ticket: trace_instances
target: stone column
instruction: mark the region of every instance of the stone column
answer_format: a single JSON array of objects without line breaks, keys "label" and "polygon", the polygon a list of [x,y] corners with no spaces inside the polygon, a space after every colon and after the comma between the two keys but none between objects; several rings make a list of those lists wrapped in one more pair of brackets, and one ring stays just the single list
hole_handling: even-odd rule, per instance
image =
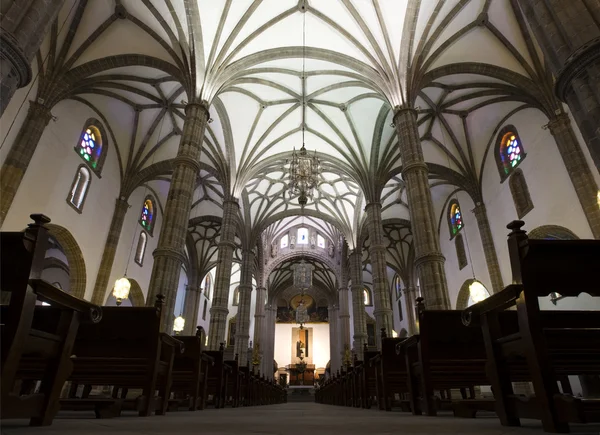
[{"label": "stone column", "polygon": [[367,228],[369,236],[369,252],[371,261],[373,281],[374,314],[376,322],[376,340],[378,349],[381,349],[381,328],[385,328],[390,337],[393,329],[393,311],[391,307],[390,296],[390,288],[387,277],[387,272],[386,249],[384,243],[381,209],[381,203],[371,202],[365,208],[367,215]]},{"label": "stone column", "polygon": [[474,211],[482,243],[486,263],[492,286],[493,293],[500,292],[504,287],[496,251],[485,205],[481,202],[477,202]]},{"label": "stone column", "polygon": [[225,342],[225,338],[227,325],[228,305],[229,294],[234,251],[236,247],[235,242],[236,227],[238,218],[239,205],[236,199],[230,197],[225,199],[223,206],[223,216],[221,230],[220,241],[218,247],[218,257],[212,305],[210,309],[210,314],[208,350],[218,350],[221,342]]},{"label": "stone column", "polygon": [[360,249],[356,249],[350,254],[349,259],[352,299],[354,335],[353,348],[359,360],[363,361],[364,345],[368,339],[366,323],[366,315],[364,303],[364,293],[362,259],[362,253]]},{"label": "stone column", "polygon": [[265,351],[263,342],[265,335],[265,311],[266,289],[265,287],[260,286],[256,288],[256,302],[254,318],[254,334],[253,341],[254,347],[258,346],[261,363],[259,367],[263,368]]},{"label": "stone column", "polygon": [[272,380],[273,376],[274,364],[273,366],[274,356],[275,324],[277,308],[270,305],[266,309],[266,322],[265,355],[265,360],[263,365],[264,369],[264,376]]},{"label": "stone column", "polygon": [[123,225],[129,205],[123,195],[117,199],[103,253],[94,288],[91,301],[95,304],[99,305],[103,305],[105,301],[110,277]]},{"label": "stone column", "polygon": [[197,328],[197,322],[202,289],[198,287],[195,283],[190,283],[186,286],[185,293],[183,311],[183,317],[185,320],[183,335],[195,335]]},{"label": "stone column", "polygon": [[234,353],[239,356],[238,362],[240,366],[247,366],[249,341],[250,315],[252,288],[252,280],[255,257],[255,253],[250,250],[244,250],[242,254],[242,258],[240,284],[238,288],[239,292],[239,301],[237,317],[237,329],[235,339]]},{"label": "stone column", "polygon": [[600,169],[600,3],[596,0],[571,0],[567,1],[555,0],[517,0],[529,24],[544,55],[544,61],[555,78],[555,91],[558,97],[567,103],[577,123],[588,146],[596,167]]},{"label": "stone column", "polygon": [[4,162],[2,168],[0,175],[0,189],[2,193],[0,196],[0,227],[2,226],[33,155],[45,129],[52,117],[50,109],[36,102],[31,101],[29,107],[28,113]]},{"label": "stone column", "polygon": [[185,110],[186,116],[177,156],[174,160],[174,168],[163,216],[159,241],[157,249],[153,253],[154,261],[147,299],[147,306],[153,305],[156,295],[163,294],[166,300],[165,307],[166,316],[164,322],[165,331],[170,334],[181,267],[184,260],[184,249],[193,194],[200,169],[200,157],[204,135],[209,114],[206,103],[189,103]]},{"label": "stone column", "polygon": [[408,330],[408,335],[410,336],[418,334],[418,329],[416,323],[416,316],[415,312],[416,302],[416,290],[413,286],[409,286],[404,290],[405,296],[405,300],[407,316]]},{"label": "stone column", "polygon": [[332,372],[337,369],[336,360],[339,350],[337,345],[338,341],[336,322],[337,310],[335,305],[330,304],[328,307],[329,333],[330,345],[330,368]]},{"label": "stone column", "polygon": [[341,348],[339,349],[340,357],[340,365],[344,358],[344,353],[346,348],[351,349],[350,334],[350,324],[349,303],[349,299],[348,295],[349,291],[347,287],[341,287],[338,292],[339,302],[339,313],[338,317],[339,321],[340,341]]},{"label": "stone column", "polygon": [[3,0],[2,5],[0,27],[0,118],[17,89],[27,86],[31,81],[33,74],[30,66],[50,27],[56,19],[65,0]]},{"label": "stone column", "polygon": [[547,126],[554,137],[560,153],[578,198],[593,234],[594,238],[600,239],[600,209],[597,203],[597,198],[598,186],[594,178],[591,170],[586,161],[572,127],[568,114],[562,113],[551,120]]},{"label": "stone column", "polygon": [[419,278],[421,291],[428,309],[450,309],[450,304],[444,267],[445,259],[441,252],[436,218],[434,212],[428,177],[428,168],[425,162],[419,136],[417,121],[417,113],[413,107],[396,107],[394,120],[399,140],[401,157],[403,165],[402,176],[407,188],[407,193],[415,251],[415,264]]}]

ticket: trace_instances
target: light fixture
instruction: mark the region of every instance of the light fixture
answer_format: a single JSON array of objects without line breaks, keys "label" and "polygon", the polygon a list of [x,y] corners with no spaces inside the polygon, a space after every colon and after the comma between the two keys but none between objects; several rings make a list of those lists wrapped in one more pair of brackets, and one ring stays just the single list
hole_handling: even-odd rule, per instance
[{"label": "light fixture", "polygon": [[174,319],[173,328],[174,331],[176,335],[178,335],[184,330],[185,324],[185,319],[180,315]]},{"label": "light fixture", "polygon": [[598,190],[597,197],[597,202],[599,209],[600,207],[600,190]]},{"label": "light fixture", "polygon": [[120,306],[123,300],[128,298],[131,286],[129,279],[125,275],[121,278],[116,280],[112,293],[116,300],[116,306]]},{"label": "light fixture", "polygon": [[480,302],[490,296],[487,290],[480,281],[474,280],[469,286],[469,290],[470,296],[473,302],[476,303]]},{"label": "light fixture", "polygon": [[304,13],[303,22],[303,51],[302,82],[302,147],[297,153],[294,147],[289,169],[289,182],[288,186],[290,195],[298,195],[298,199],[299,203],[302,208],[307,204],[308,198],[312,198],[315,190],[318,186],[318,178],[320,171],[320,163],[315,149],[314,155],[310,156],[305,147],[306,111],[306,103],[305,98],[306,92],[305,53],[306,49],[305,36],[305,24],[306,16]]}]

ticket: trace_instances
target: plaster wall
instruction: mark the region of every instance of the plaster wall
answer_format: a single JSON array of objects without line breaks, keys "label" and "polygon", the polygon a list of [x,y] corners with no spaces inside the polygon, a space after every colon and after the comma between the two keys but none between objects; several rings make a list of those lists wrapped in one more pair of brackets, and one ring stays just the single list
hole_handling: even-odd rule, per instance
[{"label": "plaster wall", "polygon": [[[329,324],[322,324],[307,324],[306,327],[313,329],[312,358],[316,368],[325,368],[330,359]],[[282,368],[292,363],[292,345],[296,345],[292,341],[292,328],[298,328],[297,324],[276,324],[275,329],[275,339],[274,358],[277,362],[278,366]]]}]

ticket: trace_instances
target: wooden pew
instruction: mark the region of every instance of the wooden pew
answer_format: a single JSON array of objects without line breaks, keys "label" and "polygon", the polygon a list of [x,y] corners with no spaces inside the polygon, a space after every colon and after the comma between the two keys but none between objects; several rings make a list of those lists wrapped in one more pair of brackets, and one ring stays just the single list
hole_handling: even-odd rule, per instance
[{"label": "wooden pew", "polygon": [[[596,311],[540,311],[538,297],[546,297],[552,292],[574,297],[584,292],[596,297],[600,296],[598,273],[600,262],[600,240],[530,240],[522,229],[524,221],[513,221],[506,227],[511,230],[508,241],[513,284],[485,300],[466,309],[463,314],[465,325],[480,324],[485,341],[491,383],[497,404],[497,412],[503,425],[518,426],[521,418],[540,418],[546,432],[569,432],[569,423],[587,423],[600,421],[600,400],[574,398],[571,394],[560,394],[557,382],[569,375],[600,375],[600,313]],[[532,380],[535,397],[524,399],[513,394],[511,382],[514,378],[514,370],[525,365]],[[507,335],[499,325],[499,317],[505,309],[517,305],[518,331]]]},{"label": "wooden pew", "polygon": [[227,380],[226,388],[227,394],[226,400],[230,400],[231,405],[234,409],[239,406],[241,398],[241,388],[243,380],[244,374],[240,369],[239,362],[238,364],[239,355],[235,354],[234,360],[226,360],[225,364],[230,367],[230,372],[228,373]]},{"label": "wooden pew", "polygon": [[174,336],[175,339],[182,342],[184,349],[182,353],[176,353],[173,365],[172,384],[171,390],[176,397],[169,407],[169,410],[174,410],[179,408],[183,400],[188,402],[188,409],[191,411],[199,409],[202,410],[206,408],[207,394],[207,384],[209,368],[208,367],[214,364],[214,359],[208,355],[203,351],[204,345],[204,340],[201,330],[199,326],[195,336]]},{"label": "wooden pew", "polygon": [[[462,322],[462,310],[425,310],[422,298],[417,298],[417,308],[419,319],[419,334],[406,339],[398,348],[398,353],[405,357],[408,372],[411,409],[416,416],[423,412],[427,415],[434,416],[443,405],[453,406],[456,415],[474,417],[477,410],[494,410],[494,401],[475,399],[474,386],[491,384],[486,373],[486,355],[482,332],[478,329],[466,327]],[[500,321],[507,332],[516,330],[516,312],[505,312]],[[459,389],[463,400],[453,403],[449,389]],[[440,391],[441,400],[437,401],[433,391]],[[519,381],[525,380],[521,374]]]},{"label": "wooden pew", "polygon": [[[75,410],[94,410],[98,418],[119,415],[121,409],[136,409],[140,416],[149,416],[154,410],[159,416],[166,412],[171,389],[173,361],[176,353],[183,351],[183,343],[160,331],[161,323],[161,314],[164,296],[158,294],[155,307],[103,307],[103,321],[99,323],[80,327],[73,350],[74,370],[69,378],[74,384],[113,386],[113,398],[96,398],[85,395],[82,399],[73,398],[61,400],[62,409]],[[118,398],[119,389],[127,390],[131,388],[143,389],[143,395],[134,401],[124,401],[125,397]],[[158,397],[154,396],[158,389]]]},{"label": "wooden pew", "polygon": [[208,368],[207,390],[207,394],[213,396],[213,404],[215,408],[222,408],[226,405],[228,378],[231,373],[231,367],[224,361],[224,343],[221,343],[218,351],[206,351],[204,352],[214,360],[214,364]]},{"label": "wooden pew", "polygon": [[371,364],[371,361],[379,355],[379,351],[375,350],[369,350],[367,345],[365,342],[363,352],[364,358],[364,362],[362,365],[362,369],[360,373],[361,391],[361,407],[368,409],[370,409],[372,405],[377,399],[377,368],[376,364]]},{"label": "wooden pew", "polygon": [[[58,409],[58,399],[64,383],[72,369],[70,357],[75,337],[81,322],[99,322],[103,314],[100,307],[74,297],[42,280],[43,263],[48,245],[48,229],[43,225],[50,222],[49,218],[39,213],[30,216],[35,221],[23,232],[0,232],[0,290],[11,293],[9,305],[1,306],[1,397],[0,414],[2,418],[29,418],[31,426],[50,425]],[[15,381],[41,381],[39,393],[21,395],[14,393]],[[35,306],[38,300],[51,304],[51,306]]]},{"label": "wooden pew", "polygon": [[391,411],[393,402],[396,394],[400,395],[400,405],[403,410],[408,410],[408,401],[403,397],[409,392],[408,381],[408,372],[406,366],[405,357],[397,355],[396,350],[397,345],[404,342],[406,338],[396,338],[388,337],[384,327],[381,332],[382,342],[381,352],[371,358],[370,363],[375,369],[376,380],[375,378],[376,393],[378,405],[381,410]]}]

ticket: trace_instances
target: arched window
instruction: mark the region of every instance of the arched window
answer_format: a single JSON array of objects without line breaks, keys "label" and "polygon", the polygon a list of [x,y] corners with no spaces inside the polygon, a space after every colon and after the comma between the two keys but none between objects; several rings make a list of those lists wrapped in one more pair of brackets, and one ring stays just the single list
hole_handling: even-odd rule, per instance
[{"label": "arched window", "polygon": [[518,218],[520,219],[526,215],[530,211],[534,208],[533,203],[528,188],[522,169],[516,169],[510,177],[509,186],[513,199],[517,213]]},{"label": "arched window", "polygon": [[139,236],[135,257],[135,261],[138,265],[143,266],[143,261],[145,253],[145,251],[147,243],[147,235],[145,231],[141,231]]},{"label": "arched window", "polygon": [[455,238],[455,244],[456,252],[459,268],[461,270],[465,267],[466,267],[468,263],[465,248],[464,242],[461,234],[458,234]]},{"label": "arched window", "polygon": [[395,293],[397,299],[401,297],[401,280],[398,274],[396,274],[393,279],[392,284],[392,288]]},{"label": "arched window", "polygon": [[204,300],[202,315],[202,320],[206,320],[207,308],[207,300]]},{"label": "arched window", "polygon": [[489,292],[481,282],[474,280],[473,279],[469,286],[469,294],[468,307],[474,304],[482,301],[490,296]]},{"label": "arched window", "polygon": [[205,276],[203,287],[205,296],[208,299],[210,299],[211,295],[211,290],[212,282],[210,273]]},{"label": "arched window", "polygon": [[324,237],[323,237],[319,234],[317,234],[317,246],[320,248],[325,249],[325,241]]},{"label": "arched window", "polygon": [[236,321],[236,315],[229,320],[228,342],[228,346],[233,346],[235,345],[236,327],[237,326]]},{"label": "arched window", "polygon": [[403,320],[403,313],[402,304],[402,300],[401,298],[397,300],[398,308],[398,313],[399,321],[402,322]]},{"label": "arched window", "polygon": [[495,155],[497,164],[501,179],[502,182],[510,175],[523,160],[526,155],[521,140],[515,127],[511,125],[508,125],[499,132],[495,149]]},{"label": "arched window", "polygon": [[78,169],[73,181],[70,192],[67,198],[68,204],[81,214],[83,207],[91,181],[91,174],[87,166],[81,165]]},{"label": "arched window", "polygon": [[289,243],[289,238],[288,234],[285,234],[281,239],[280,244],[280,248],[283,249],[288,247]]},{"label": "arched window", "polygon": [[369,289],[365,287],[363,291],[364,295],[364,305],[367,306],[372,306],[372,301],[371,294]]},{"label": "arched window", "polygon": [[299,228],[297,233],[298,235],[297,244],[308,244],[309,235],[308,233],[308,229],[306,228]]},{"label": "arched window", "polygon": [[139,221],[140,224],[151,236],[153,231],[155,218],[154,202],[152,196],[147,196],[144,201]]},{"label": "arched window", "polygon": [[448,210],[448,222],[451,239],[455,237],[462,229],[464,225],[461,210],[459,204],[457,200],[453,200],[449,203]]},{"label": "arched window", "polygon": [[234,289],[232,305],[234,306],[238,306],[239,304],[239,287],[237,287]]},{"label": "arched window", "polygon": [[99,176],[100,176],[102,166],[104,161],[106,148],[104,143],[105,137],[103,133],[104,130],[101,124],[98,120],[92,118],[87,120],[84,127],[81,132],[78,143],[75,147],[75,150],[78,154],[93,171]]}]

